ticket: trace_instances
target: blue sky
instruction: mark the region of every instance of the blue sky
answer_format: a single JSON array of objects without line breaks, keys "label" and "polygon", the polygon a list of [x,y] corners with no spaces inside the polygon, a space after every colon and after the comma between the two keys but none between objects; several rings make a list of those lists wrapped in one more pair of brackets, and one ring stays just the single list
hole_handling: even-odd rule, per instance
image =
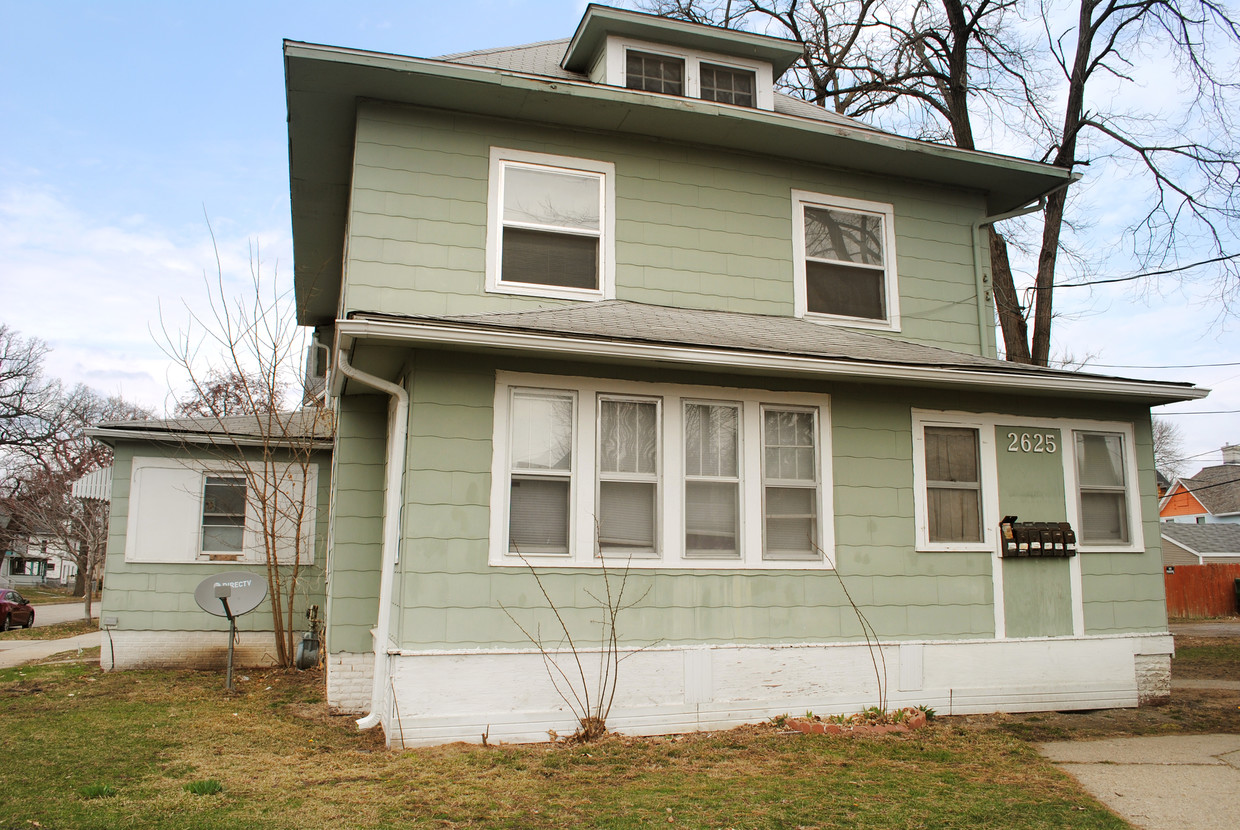
[{"label": "blue sky", "polygon": [[[259,244],[264,272],[291,275],[286,133],[281,42],[283,38],[424,57],[570,36],[585,6],[584,0],[460,0],[456,2],[217,2],[207,3],[0,1],[0,321],[50,343],[49,373],[162,408],[171,377],[150,333],[162,316],[175,328],[184,319],[182,301],[196,307],[204,296],[202,277],[215,266],[205,217],[210,217],[227,273],[244,274],[250,245]],[[1216,325],[1217,309],[1203,290],[1166,283],[1162,293],[1140,295],[1127,288],[1059,293],[1056,304],[1070,315],[1058,324],[1057,349],[1097,355],[1098,372],[1192,381],[1217,390],[1205,401],[1171,407],[1175,411],[1240,409],[1240,366],[1162,371],[1104,367],[1240,361],[1240,336]],[[1240,441],[1240,414],[1176,417],[1185,432],[1187,453],[1216,464],[1221,444]],[[1082,195],[1092,204],[1116,204],[1108,189],[1123,181],[1088,181]],[[1104,234],[1116,218],[1098,210]],[[1127,263],[1117,261],[1115,272],[1128,273]]]}]

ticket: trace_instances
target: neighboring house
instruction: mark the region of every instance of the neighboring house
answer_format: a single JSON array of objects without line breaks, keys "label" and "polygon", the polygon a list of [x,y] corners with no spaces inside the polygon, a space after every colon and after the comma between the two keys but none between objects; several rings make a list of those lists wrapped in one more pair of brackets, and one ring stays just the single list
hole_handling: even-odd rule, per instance
[{"label": "neighboring house", "polygon": [[[225,571],[248,570],[267,578],[264,537],[259,527],[259,505],[241,464],[263,470],[262,447],[267,442],[276,447],[272,472],[295,482],[289,493],[304,485],[311,494],[302,524],[301,586],[292,617],[295,626],[303,622],[309,605],[323,603],[323,570],[331,441],[330,421],[306,410],[294,423],[287,440],[264,438],[263,421],[253,416],[104,422],[86,433],[114,449],[110,525],[100,617],[109,629],[109,645],[100,656],[103,667],[119,669],[158,666],[205,667],[222,666],[227,647],[228,620],[207,614],[195,603],[194,590],[204,578]],[[257,610],[238,618],[237,661],[241,664],[270,664],[274,652],[269,598]],[[292,530],[278,541],[278,562],[291,565]],[[307,465],[295,458],[288,446],[311,449]]]},{"label": "neighboring house", "polygon": [[[871,656],[849,596],[883,643],[889,705],[923,704],[952,713],[1130,706],[1168,693],[1171,642],[1165,616],[1149,407],[1205,395],[1187,384],[1131,380],[1012,364],[997,359],[986,224],[1027,208],[1075,178],[1058,167],[900,138],[772,91],[772,84],[802,53],[796,43],[590,5],[572,39],[429,59],[285,42],[297,310],[332,354],[328,385],[337,411],[326,615],[329,704],[384,726],[390,744],[541,739],[576,727],[521,624],[566,660],[552,602],[591,671],[597,664],[602,569],[629,572],[617,636],[624,655],[609,726],[633,734],[720,728],[792,711],[851,712],[879,702]],[[1079,551],[1071,557],[1001,557],[1000,520],[1070,522]]]},{"label": "neighboring house", "polygon": [[1240,445],[1230,445],[1222,448],[1223,464],[1204,468],[1192,477],[1176,477],[1160,501],[1159,516],[1165,522],[1207,524],[1216,523],[1240,523]]},{"label": "neighboring house", "polygon": [[1169,522],[1161,524],[1159,528],[1163,544],[1163,565],[1240,564],[1240,524],[1231,523],[1191,524]]}]

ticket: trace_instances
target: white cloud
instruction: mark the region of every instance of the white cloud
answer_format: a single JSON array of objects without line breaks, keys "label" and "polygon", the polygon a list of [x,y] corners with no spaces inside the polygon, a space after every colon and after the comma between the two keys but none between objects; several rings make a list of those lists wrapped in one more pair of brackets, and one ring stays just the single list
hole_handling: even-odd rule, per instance
[{"label": "white cloud", "polygon": [[[103,219],[86,215],[47,186],[25,183],[0,189],[0,281],[5,299],[0,318],[24,335],[44,339],[53,349],[46,359],[46,371],[69,384],[84,383],[106,394],[119,394],[162,411],[171,380],[169,360],[159,351],[151,332],[160,328],[160,313],[173,333],[185,327],[187,308],[204,308],[206,297],[203,276],[216,277],[216,260],[206,222],[179,235],[146,217],[133,215]],[[220,264],[230,294],[248,284],[250,238],[231,233],[218,236]],[[291,243],[285,230],[259,234],[265,276],[272,275],[276,261],[291,263]],[[216,226],[232,228],[233,223],[221,219]]]}]

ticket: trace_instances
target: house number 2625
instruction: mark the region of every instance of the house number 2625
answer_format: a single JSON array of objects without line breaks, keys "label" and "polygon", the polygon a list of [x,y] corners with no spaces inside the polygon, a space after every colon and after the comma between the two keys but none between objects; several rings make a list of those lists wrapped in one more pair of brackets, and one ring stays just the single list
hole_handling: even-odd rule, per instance
[{"label": "house number 2625", "polygon": [[1010,442],[1007,448],[1007,452],[1042,453],[1055,453],[1057,448],[1055,434],[1025,433],[1008,432],[1007,436]]}]

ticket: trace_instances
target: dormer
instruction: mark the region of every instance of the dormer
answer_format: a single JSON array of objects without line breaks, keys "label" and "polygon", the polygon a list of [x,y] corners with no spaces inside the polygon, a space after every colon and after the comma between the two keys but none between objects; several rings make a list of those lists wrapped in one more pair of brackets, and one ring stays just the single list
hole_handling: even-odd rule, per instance
[{"label": "dormer", "polygon": [[803,55],[800,46],[792,41],[741,31],[720,28],[591,4],[587,9],[569,45],[561,65],[566,70],[587,74],[593,83],[773,111],[773,82]]}]

